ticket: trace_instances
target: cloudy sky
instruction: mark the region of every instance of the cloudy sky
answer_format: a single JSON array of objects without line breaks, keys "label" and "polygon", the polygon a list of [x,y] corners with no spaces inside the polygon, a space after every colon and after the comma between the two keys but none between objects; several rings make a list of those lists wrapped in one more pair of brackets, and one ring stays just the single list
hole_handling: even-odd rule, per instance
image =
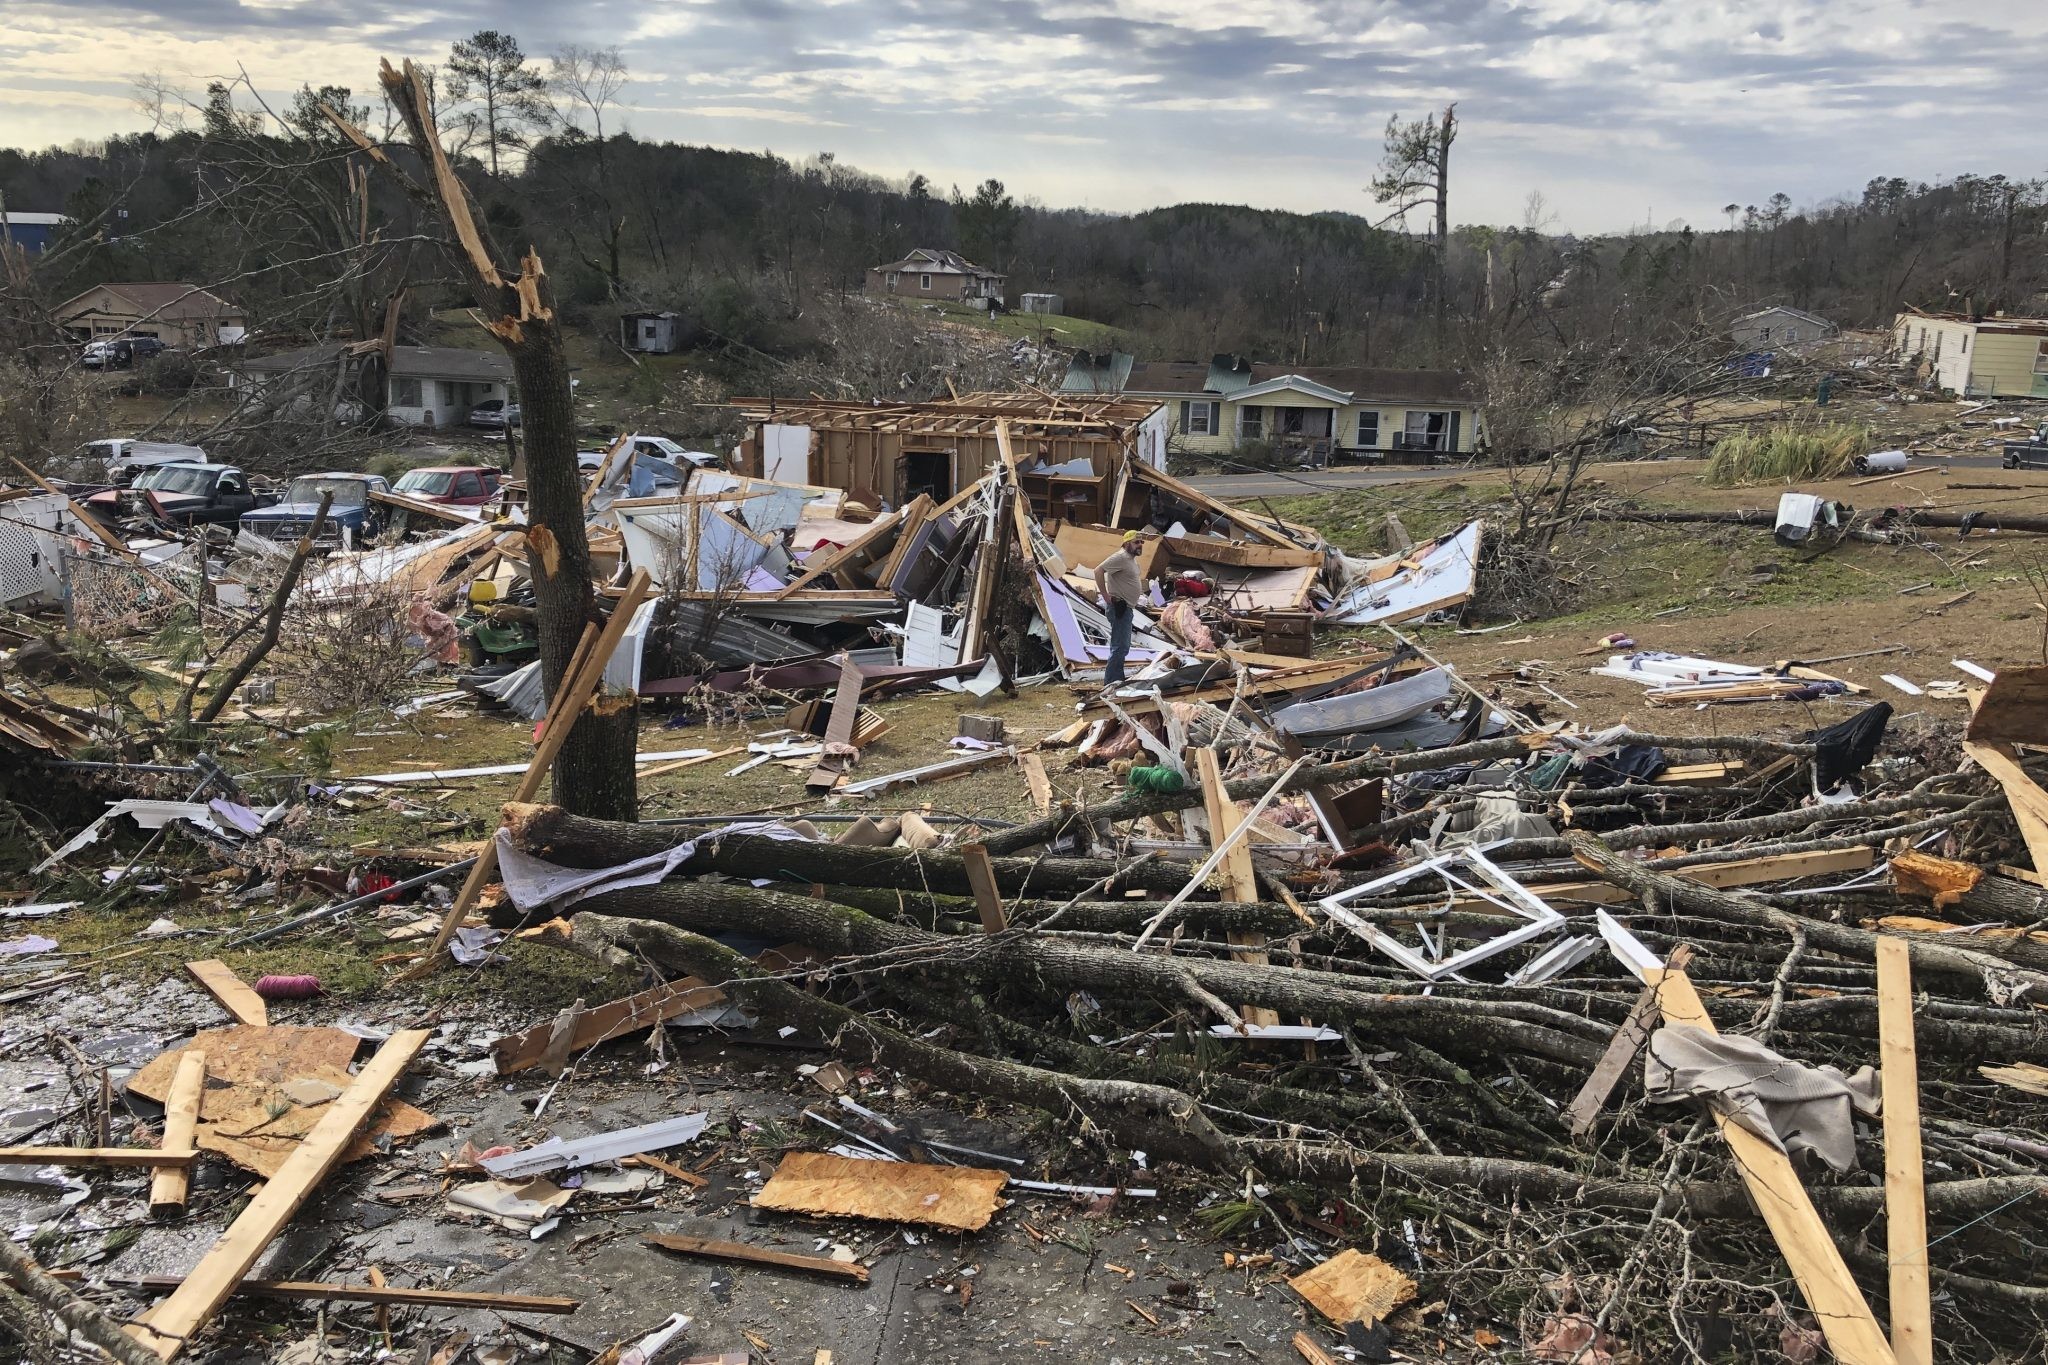
[{"label": "cloudy sky", "polygon": [[1126,210],[1189,200],[1369,212],[1368,181],[1386,119],[1459,101],[1463,128],[1454,157],[1453,222],[1520,223],[1530,191],[1541,191],[1561,227],[1597,232],[1678,219],[1720,225],[1722,205],[1786,192],[1802,205],[1858,189],[1873,175],[2048,174],[2048,155],[2032,115],[2048,50],[2048,2],[2028,0],[1151,0],[349,0],[0,0],[0,143],[39,147],[138,127],[132,79],[155,73],[195,94],[211,78],[245,69],[261,90],[281,95],[310,80],[373,90],[378,56],[440,60],[453,39],[485,26],[510,31],[535,55],[567,43],[620,46],[633,74],[624,121],[637,135],[804,155],[821,151],[888,177],[921,170],[941,186],[995,176],[1039,203]]}]

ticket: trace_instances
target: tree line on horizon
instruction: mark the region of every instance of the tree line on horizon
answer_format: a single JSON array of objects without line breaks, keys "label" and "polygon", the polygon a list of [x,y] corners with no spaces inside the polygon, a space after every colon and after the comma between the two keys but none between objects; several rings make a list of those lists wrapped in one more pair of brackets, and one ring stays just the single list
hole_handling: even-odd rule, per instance
[{"label": "tree line on horizon", "polygon": [[[1934,183],[1874,178],[1859,195],[1797,211],[1788,195],[1726,208],[1729,225],[1581,237],[1556,231],[1539,201],[1516,226],[1448,226],[1443,203],[1458,198],[1451,118],[1389,123],[1387,164],[1361,169],[1359,201],[1317,215],[1197,202],[1123,214],[1024,203],[993,176],[968,190],[869,174],[826,153],[804,159],[639,138],[619,128],[629,73],[617,49],[568,48],[537,64],[508,35],[486,30],[456,44],[430,81],[442,128],[494,232],[538,247],[570,322],[605,333],[621,311],[659,307],[684,314],[708,359],[736,377],[821,344],[809,321],[823,300],[861,289],[868,268],[920,247],[946,247],[1009,276],[1008,293],[1057,292],[1071,315],[1120,328],[1145,359],[1200,359],[1222,351],[1303,365],[1477,365],[1490,350],[1567,345],[1623,327],[1648,337],[1681,335],[1754,306],[1784,302],[1850,326],[1881,326],[1902,306],[2038,313],[2048,284],[2042,180],[1964,174]],[[270,336],[314,341],[375,335],[388,297],[405,286],[407,324],[461,295],[421,247],[415,209],[388,183],[363,183],[324,104],[379,138],[392,138],[393,119],[339,86],[306,87],[277,109],[243,85],[215,85],[192,103],[152,90],[152,129],[73,148],[0,149],[0,203],[13,210],[62,211],[74,221],[33,287],[47,300],[118,279],[180,279],[231,294]],[[1413,235],[1371,215],[1387,205],[1435,209],[1428,230]]]}]

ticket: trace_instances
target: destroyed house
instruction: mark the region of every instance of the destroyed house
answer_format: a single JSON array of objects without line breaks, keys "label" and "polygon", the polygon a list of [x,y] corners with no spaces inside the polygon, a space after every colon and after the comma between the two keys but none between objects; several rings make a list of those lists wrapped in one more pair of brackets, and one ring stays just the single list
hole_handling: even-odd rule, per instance
[{"label": "destroyed house", "polygon": [[1222,354],[1207,362],[1139,362],[1123,352],[1098,355],[1081,352],[1072,357],[1061,394],[1110,394],[1165,403],[1176,441],[1189,450],[1222,454],[1250,444],[1302,447],[1323,455],[1382,460],[1427,460],[1472,452],[1478,439],[1480,395],[1476,378],[1459,371],[1296,366],[1252,362]]},{"label": "destroyed house", "polygon": [[867,291],[913,297],[965,301],[987,299],[1002,301],[1006,276],[979,266],[952,251],[920,247],[898,261],[871,267],[867,273]]},{"label": "destroyed house", "polygon": [[[395,421],[414,426],[438,427],[459,426],[467,420],[471,410],[486,401],[511,402],[514,382],[510,360],[498,351],[475,351],[458,348],[400,346],[393,349],[386,381],[386,414]],[[246,360],[236,367],[235,382],[253,387],[301,385],[311,375],[331,376],[346,352],[353,356],[367,356],[379,349],[374,342],[359,346],[331,345],[311,347]]]},{"label": "destroyed house", "polygon": [[738,473],[775,482],[836,488],[877,509],[902,507],[922,494],[941,504],[973,485],[1003,459],[996,427],[1007,421],[1021,482],[1038,516],[1085,524],[1108,518],[1125,464],[1133,459],[1155,470],[1164,467],[1168,412],[1157,402],[1126,398],[1081,398],[1026,394],[977,394],[920,404],[881,405],[817,400],[789,403],[766,399],[737,399],[749,428],[734,461]]},{"label": "destroyed house", "polygon": [[2048,397],[2048,320],[1998,317],[1974,318],[1960,314],[1933,314],[1916,311],[1899,314],[1892,327],[1894,353],[1937,388],[1968,397]]}]

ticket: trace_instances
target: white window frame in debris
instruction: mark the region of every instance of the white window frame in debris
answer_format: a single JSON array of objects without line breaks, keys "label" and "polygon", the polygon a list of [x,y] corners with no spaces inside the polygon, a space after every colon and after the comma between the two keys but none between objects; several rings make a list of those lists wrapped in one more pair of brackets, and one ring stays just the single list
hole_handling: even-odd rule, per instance
[{"label": "white window frame in debris", "polygon": [[[1463,847],[1430,858],[1320,900],[1319,905],[1330,918],[1412,972],[1432,982],[1452,977],[1492,957],[1552,933],[1566,923],[1566,918],[1485,857],[1485,852],[1507,841],[1495,841],[1484,845]],[[1416,951],[1349,911],[1347,903],[1385,893],[1432,874],[1454,889],[1448,900],[1454,901],[1458,892],[1478,897],[1525,921],[1524,925],[1445,958],[1440,947],[1432,943],[1426,930],[1419,930],[1425,952]]]}]

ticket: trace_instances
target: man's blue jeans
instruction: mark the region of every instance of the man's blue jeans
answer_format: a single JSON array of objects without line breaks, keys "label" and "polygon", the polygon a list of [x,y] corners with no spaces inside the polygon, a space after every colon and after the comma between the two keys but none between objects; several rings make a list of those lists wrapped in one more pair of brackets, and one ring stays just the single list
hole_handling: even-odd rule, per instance
[{"label": "man's blue jeans", "polygon": [[1110,638],[1109,653],[1104,675],[1105,685],[1113,685],[1125,682],[1125,661],[1131,647],[1134,627],[1134,610],[1132,604],[1113,600],[1109,605]]}]

